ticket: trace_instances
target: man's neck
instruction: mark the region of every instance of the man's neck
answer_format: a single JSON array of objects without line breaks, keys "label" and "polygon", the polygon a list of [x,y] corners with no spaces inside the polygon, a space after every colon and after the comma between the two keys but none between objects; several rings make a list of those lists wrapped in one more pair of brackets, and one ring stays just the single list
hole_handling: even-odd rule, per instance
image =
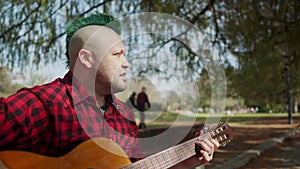
[{"label": "man's neck", "polygon": [[99,108],[100,107],[105,105],[105,96],[96,96],[96,104]]}]

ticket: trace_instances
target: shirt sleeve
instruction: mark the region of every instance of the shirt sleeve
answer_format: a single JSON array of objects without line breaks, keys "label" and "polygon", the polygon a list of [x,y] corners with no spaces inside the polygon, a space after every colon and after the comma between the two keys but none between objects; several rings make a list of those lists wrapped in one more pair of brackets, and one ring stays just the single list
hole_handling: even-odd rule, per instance
[{"label": "shirt sleeve", "polygon": [[120,107],[119,111],[121,116],[115,117],[118,119],[116,123],[111,123],[109,124],[120,133],[121,133],[127,136],[118,141],[121,146],[125,151],[130,158],[131,162],[135,162],[139,160],[144,158],[144,154],[143,154],[141,145],[138,137],[138,130],[135,119],[135,116],[133,112],[121,102],[117,102],[120,106]]},{"label": "shirt sleeve", "polygon": [[133,147],[132,149],[133,153],[133,157],[130,158],[131,162],[135,162],[140,160],[144,158],[144,155],[142,151],[141,145],[139,141],[138,134],[138,130],[135,122],[132,122],[131,128],[132,128],[134,132],[133,141],[134,139],[133,143]]},{"label": "shirt sleeve", "polygon": [[14,149],[25,148],[32,145],[37,142],[45,130],[48,124],[48,119],[45,107],[42,101],[33,93],[28,90],[23,90],[5,99],[0,97],[0,149]]},{"label": "shirt sleeve", "polygon": [[[132,157],[130,158],[131,162],[135,162],[140,160],[144,158],[144,154],[143,154],[141,145],[139,140],[138,129],[136,123],[136,121],[134,120],[130,120],[129,123],[130,128],[132,132],[132,150],[131,154],[132,152]],[[130,115],[130,119],[135,119],[134,113],[129,110],[128,111]]]}]

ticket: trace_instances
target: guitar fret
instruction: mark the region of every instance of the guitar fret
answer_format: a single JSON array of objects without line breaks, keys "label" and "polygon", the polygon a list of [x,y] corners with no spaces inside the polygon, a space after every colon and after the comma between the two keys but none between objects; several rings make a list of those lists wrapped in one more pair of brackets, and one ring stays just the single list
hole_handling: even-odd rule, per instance
[{"label": "guitar fret", "polygon": [[[154,156],[157,162],[156,166],[157,164],[158,166],[156,167],[161,168],[167,168],[168,165],[166,164],[170,164],[173,162],[169,161],[167,161],[164,159],[170,160],[172,159],[169,153],[169,151],[164,152],[166,153],[159,153]],[[167,155],[169,156],[165,158],[165,155]],[[164,160],[161,160],[162,159]]]},{"label": "guitar fret", "polygon": [[[161,169],[162,168],[167,168],[163,165],[166,165],[166,161],[164,157],[164,154],[159,154],[158,157],[158,163]],[[161,161],[161,159],[162,159],[162,160]]]},{"label": "guitar fret", "polygon": [[164,168],[168,168],[166,167],[169,166],[173,163],[169,160],[171,160],[171,158],[168,154],[168,158],[165,158],[165,155],[163,155],[165,163],[163,166]]},{"label": "guitar fret", "polygon": [[165,162],[164,167],[164,168],[168,168],[166,167],[173,163],[171,160],[172,160],[172,156],[171,158],[169,151],[168,153],[162,153],[163,158]]},{"label": "guitar fret", "polygon": [[176,152],[178,160],[181,159],[181,158],[184,154],[184,149],[181,147],[177,147],[176,150]]},{"label": "guitar fret", "polygon": [[153,168],[157,168],[153,166],[159,165],[159,161],[156,156],[155,160],[152,161],[152,164]]},{"label": "guitar fret", "polygon": [[150,156],[131,165],[122,168],[124,169],[147,168],[169,168],[180,162],[185,160],[190,157],[196,154],[194,150],[195,143],[194,145],[194,142],[199,138],[195,138],[179,145],[175,146]]},{"label": "guitar fret", "polygon": [[160,153],[154,156],[155,158],[156,163],[152,165],[155,167],[153,168],[166,168],[166,166],[163,166],[166,164],[164,160],[160,160],[162,159],[164,154]]},{"label": "guitar fret", "polygon": [[152,169],[153,168],[154,169],[154,165],[153,161],[155,160],[152,160],[147,162],[150,162],[148,163],[149,165],[148,167],[148,164],[146,168]]}]

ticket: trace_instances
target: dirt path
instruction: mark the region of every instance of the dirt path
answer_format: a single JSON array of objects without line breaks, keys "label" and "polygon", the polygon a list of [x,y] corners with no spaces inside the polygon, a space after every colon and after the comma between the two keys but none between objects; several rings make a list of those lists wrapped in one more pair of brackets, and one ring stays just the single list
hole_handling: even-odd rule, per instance
[{"label": "dirt path", "polygon": [[282,142],[282,143],[278,144],[271,149],[265,152],[261,155],[258,157],[253,158],[247,165],[242,168],[253,168],[257,169],[270,168],[285,168],[300,169],[300,133],[299,133],[287,139]]},{"label": "dirt path", "polygon": [[[294,124],[287,124],[287,118],[277,118],[276,120],[272,119],[262,119],[258,121],[244,124],[242,125],[233,123],[231,124],[233,131],[235,139],[225,147],[220,149],[215,153],[214,160],[204,168],[208,169],[212,168],[218,164],[220,164],[236,156],[244,151],[248,150],[272,138],[277,138],[281,137],[293,129],[300,125],[300,119],[294,119]],[[280,145],[279,145],[276,151],[272,149],[268,155],[264,153],[258,157],[250,161],[247,166],[242,168],[279,168],[282,166],[277,166],[278,164],[271,160],[267,160],[269,155],[273,155],[273,160],[282,154],[281,152]],[[299,144],[299,137],[298,135],[293,138],[298,141],[292,140],[290,141]],[[292,144],[287,142],[283,146],[287,144]],[[298,160],[300,157],[298,155]]]},{"label": "dirt path", "polygon": [[[234,139],[224,147],[220,148],[214,155],[213,161],[206,165],[204,169],[211,169],[218,165],[223,163],[252,148],[256,146],[273,138],[278,138],[289,132],[293,129],[300,125],[300,117],[294,118],[294,124],[287,124],[287,118],[283,117],[275,118],[270,119],[266,118],[256,121],[242,124],[228,122],[232,128],[234,136]],[[260,156],[250,161],[248,165],[242,168],[279,168],[284,166],[278,166],[279,162],[280,164],[284,158],[279,156],[285,148],[284,149],[285,145],[292,144],[299,144],[300,136],[296,136],[291,142],[284,143],[284,145],[278,145],[276,149],[272,150],[269,154],[264,153]],[[152,134],[159,134],[160,132],[164,132],[164,129],[159,130],[151,130],[145,131],[140,133],[142,137],[147,137]],[[194,129],[194,131],[202,127],[196,126]],[[281,158],[278,162],[274,162],[277,158]],[[192,133],[186,138],[192,137]],[[145,150],[145,152],[149,152],[149,150]],[[273,157],[269,157],[269,155],[273,155]],[[294,142],[294,139],[299,140]],[[300,157],[300,156],[297,156],[296,159]],[[300,149],[297,150],[300,151]]]}]

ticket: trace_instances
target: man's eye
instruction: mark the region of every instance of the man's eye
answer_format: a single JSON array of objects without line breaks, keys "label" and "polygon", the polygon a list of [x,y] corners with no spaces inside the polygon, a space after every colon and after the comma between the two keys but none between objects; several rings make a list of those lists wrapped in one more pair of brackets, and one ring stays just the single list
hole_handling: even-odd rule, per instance
[{"label": "man's eye", "polygon": [[123,55],[123,53],[121,52],[117,53],[115,53],[112,55],[119,57]]}]

